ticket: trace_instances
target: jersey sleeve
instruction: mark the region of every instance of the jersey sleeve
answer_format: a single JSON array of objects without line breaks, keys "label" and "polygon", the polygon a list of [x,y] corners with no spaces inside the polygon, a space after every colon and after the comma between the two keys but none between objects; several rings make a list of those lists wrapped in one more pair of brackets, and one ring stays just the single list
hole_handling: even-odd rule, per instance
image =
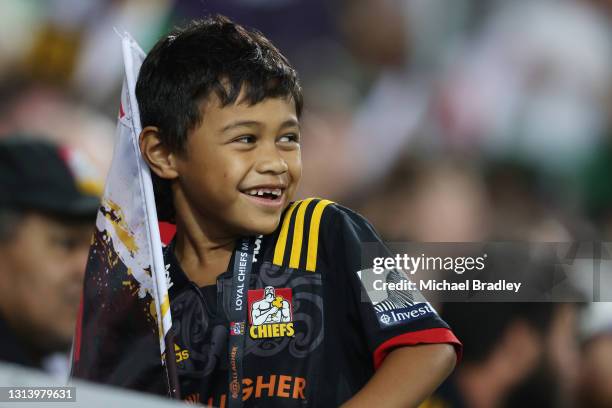
[{"label": "jersey sleeve", "polygon": [[[345,300],[347,317],[353,321],[367,343],[368,350],[372,353],[374,367],[377,369],[388,354],[395,348],[423,344],[447,343],[454,346],[459,361],[461,356],[462,346],[447,324],[441,319],[436,311],[417,290],[410,290],[407,277],[402,271],[395,270],[373,271],[374,259],[392,256],[389,251],[368,221],[358,214],[334,203],[330,216],[334,218],[330,223],[328,253],[333,254],[335,274],[338,279],[335,284],[349,286]],[[381,287],[382,282],[395,283],[396,290]]]}]

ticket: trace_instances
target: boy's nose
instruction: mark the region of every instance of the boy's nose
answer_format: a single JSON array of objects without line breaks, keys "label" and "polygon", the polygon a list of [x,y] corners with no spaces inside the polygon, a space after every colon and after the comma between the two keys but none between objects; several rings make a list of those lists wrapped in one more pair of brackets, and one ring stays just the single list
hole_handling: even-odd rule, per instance
[{"label": "boy's nose", "polygon": [[263,173],[281,174],[288,171],[288,164],[280,153],[276,148],[269,148],[265,149],[262,149],[259,154],[257,167],[256,168],[258,172]]}]

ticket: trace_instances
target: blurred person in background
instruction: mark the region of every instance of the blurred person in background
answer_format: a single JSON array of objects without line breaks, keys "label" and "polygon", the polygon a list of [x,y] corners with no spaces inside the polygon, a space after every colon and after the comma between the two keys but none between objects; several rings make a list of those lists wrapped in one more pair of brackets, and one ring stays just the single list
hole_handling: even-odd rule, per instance
[{"label": "blurred person in background", "polygon": [[594,225],[601,239],[607,241],[612,241],[612,184],[609,180],[612,173],[612,84],[608,91],[608,95],[605,108],[607,113],[605,118],[607,118],[605,139],[598,149],[595,155],[591,157],[584,169],[580,185],[581,189],[581,197],[584,211]]},{"label": "blurred person in background", "polygon": [[[545,333],[543,347],[534,370],[516,387],[509,394],[505,402],[505,407],[562,408],[576,406],[580,365],[579,334],[578,319],[583,303],[567,302],[569,303],[550,303],[552,310],[552,319],[548,329]],[[528,307],[536,311],[543,305],[536,303],[531,303]]]},{"label": "blurred person in background", "polygon": [[43,141],[19,136],[0,139],[0,360],[7,362],[45,370],[58,376],[68,374],[68,354],[72,341],[93,225],[99,201],[99,185],[88,170],[86,162],[78,152]]},{"label": "blurred person in background", "polygon": [[[434,101],[433,120],[437,135],[450,148],[465,151],[478,150],[484,157],[519,158],[535,165],[539,172],[560,176],[572,182],[577,170],[595,152],[605,132],[607,114],[605,102],[611,84],[612,46],[608,19],[588,1],[519,0],[511,2],[499,2],[477,32],[448,66]],[[572,183],[557,187],[569,191]]]},{"label": "blurred person in background", "polygon": [[368,216],[387,241],[442,242],[477,242],[485,240],[489,234],[491,210],[487,195],[485,184],[474,166],[448,157],[426,160],[406,155],[399,160],[385,179],[367,193],[367,198],[362,204],[360,211]]},{"label": "blurred person in background", "polygon": [[582,357],[580,369],[579,396],[578,406],[582,408],[603,408],[612,407],[612,303],[606,302],[593,303],[585,310],[581,326],[582,341],[581,348]]},{"label": "blurred person in background", "polygon": [[559,185],[553,183],[532,164],[519,160],[499,160],[490,160],[483,164],[483,170],[487,193],[492,210],[489,239],[500,241],[553,242],[569,242],[576,239],[580,232],[579,223],[566,213],[562,204],[563,200]]},{"label": "blurred person in background", "polygon": [[487,280],[493,278],[519,279],[529,288],[522,292],[529,301],[503,302],[450,302],[443,305],[442,314],[457,333],[465,336],[463,361],[454,374],[438,391],[423,408],[504,408],[523,407],[554,408],[573,407],[576,402],[580,364],[579,337],[580,310],[586,297],[573,280],[560,273],[555,260],[558,253],[549,253],[540,246],[527,245],[523,242],[514,246],[492,246],[487,252],[497,252],[491,259],[504,260],[499,263],[494,263],[480,275]]},{"label": "blurred person in background", "polygon": [[370,80],[361,99],[354,107],[349,123],[343,129],[337,129],[338,133],[344,133],[345,155],[334,165],[353,177],[345,179],[340,191],[350,188],[357,190],[371,186],[386,176],[411,143],[418,137],[425,126],[431,98],[440,65],[455,44],[461,41],[468,8],[468,1],[418,0],[359,0],[355,1],[341,1],[342,7],[337,14],[338,24],[346,45],[358,62],[369,74]]},{"label": "blurred person in background", "polygon": [[463,337],[465,347],[462,364],[456,369],[455,373],[421,408],[429,408],[555,407],[571,406],[571,398],[562,393],[564,374],[558,372],[559,366],[556,362],[557,350],[562,347],[562,354],[573,350],[562,342],[569,336],[575,336],[572,325],[568,323],[565,306],[552,303],[454,303],[445,305],[443,315],[456,332]]},{"label": "blurred person in background", "polygon": [[45,84],[34,80],[15,79],[11,81],[0,82],[0,138],[15,133],[33,134],[40,138],[62,145],[71,146],[87,157],[89,163],[96,174],[106,174],[110,165],[113,149],[115,126],[112,119],[89,106],[73,96],[67,90],[57,86]]}]

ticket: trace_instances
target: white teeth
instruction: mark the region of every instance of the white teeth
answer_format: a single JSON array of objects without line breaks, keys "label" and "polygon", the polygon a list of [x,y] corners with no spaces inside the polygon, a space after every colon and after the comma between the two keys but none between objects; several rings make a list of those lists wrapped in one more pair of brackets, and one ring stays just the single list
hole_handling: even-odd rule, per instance
[{"label": "white teeth", "polygon": [[247,190],[246,193],[253,196],[262,196],[267,193],[267,194],[271,194],[276,196],[277,197],[281,196],[282,194],[282,189],[278,188],[276,189],[272,189],[264,188],[262,189],[255,189]]}]

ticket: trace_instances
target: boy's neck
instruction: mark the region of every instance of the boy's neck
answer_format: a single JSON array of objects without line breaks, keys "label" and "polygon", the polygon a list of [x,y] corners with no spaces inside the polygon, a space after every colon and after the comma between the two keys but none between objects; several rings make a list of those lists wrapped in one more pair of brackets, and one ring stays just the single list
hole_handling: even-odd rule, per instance
[{"label": "boy's neck", "polygon": [[177,226],[177,230],[175,248],[175,255],[186,275],[200,287],[215,284],[218,276],[226,271],[228,265],[235,245],[235,239],[211,240],[203,234],[192,234],[184,229]]},{"label": "boy's neck", "polygon": [[221,230],[197,215],[187,203],[181,193],[180,199],[175,201],[175,207],[177,211],[177,225],[175,247],[175,255],[186,275],[199,286],[214,285],[218,276],[226,271],[234,248],[237,237]]}]

